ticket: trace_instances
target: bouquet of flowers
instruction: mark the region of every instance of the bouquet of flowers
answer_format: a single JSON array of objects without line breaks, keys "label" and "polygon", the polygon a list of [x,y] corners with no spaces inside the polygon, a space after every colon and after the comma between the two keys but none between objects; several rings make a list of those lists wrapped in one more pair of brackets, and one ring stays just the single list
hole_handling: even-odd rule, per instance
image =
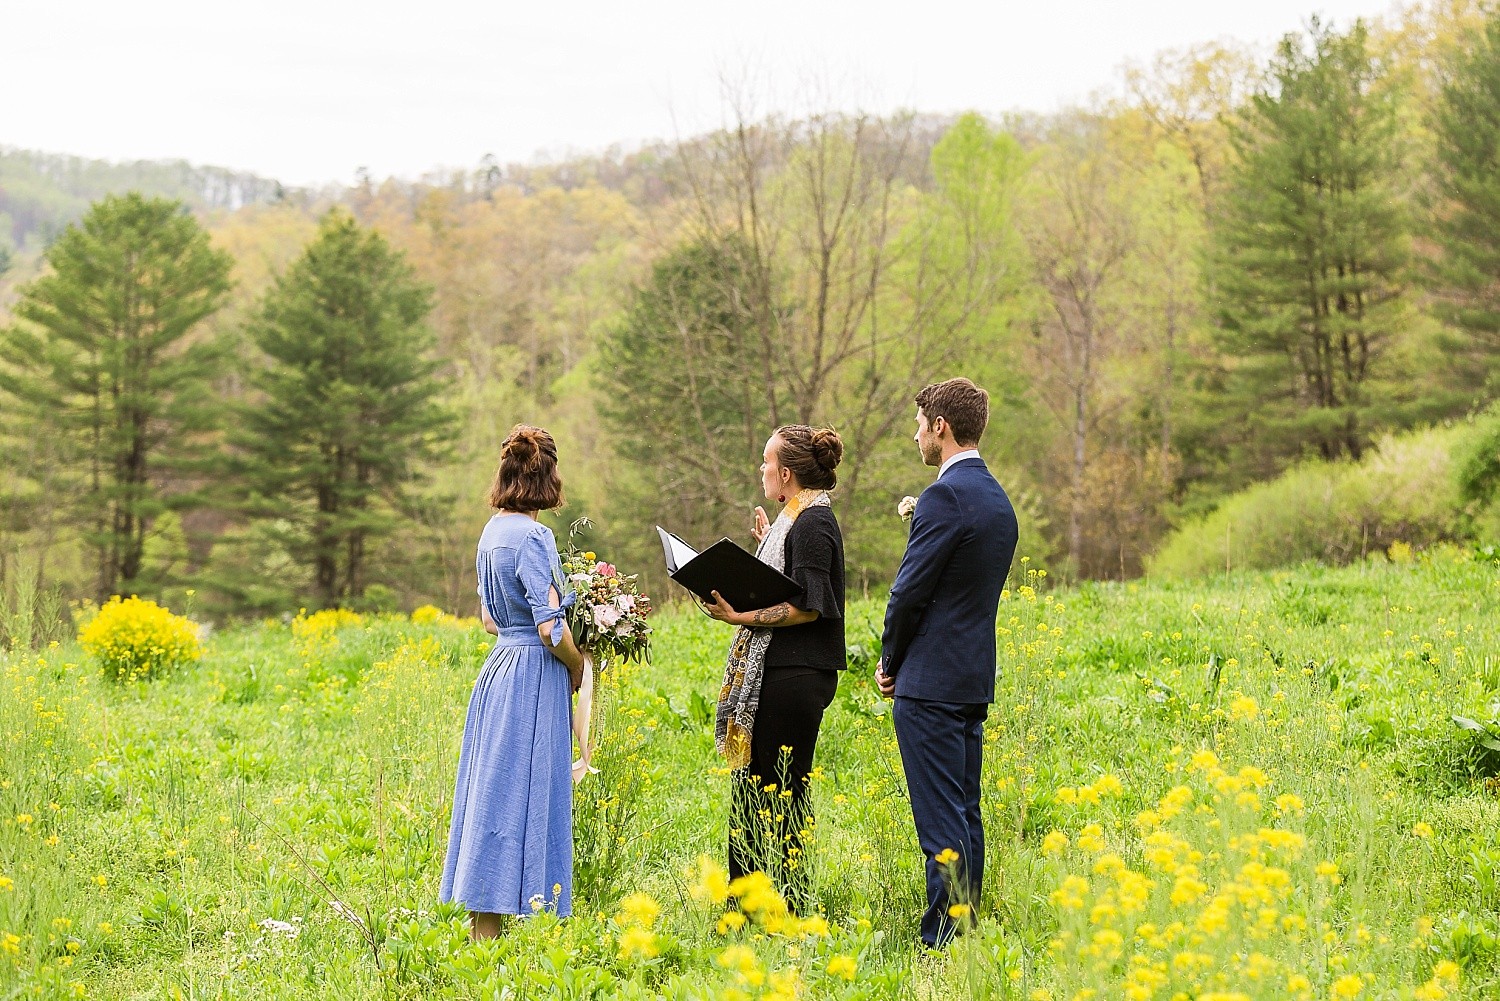
[{"label": "bouquet of flowers", "polygon": [[639,592],[636,575],[621,575],[613,565],[599,560],[594,552],[580,551],[573,543],[573,537],[579,529],[590,524],[581,518],[570,531],[569,544],[561,559],[563,572],[570,590],[575,594],[575,602],[568,612],[568,624],[577,645],[601,666],[617,661],[642,661],[649,653],[651,628],[647,620],[651,607],[649,596]]},{"label": "bouquet of flowers", "polygon": [[566,588],[575,597],[566,617],[575,642],[585,656],[584,675],[573,717],[573,730],[580,749],[580,758],[572,764],[575,784],[587,774],[598,770],[589,764],[594,748],[590,735],[596,713],[595,694],[598,682],[595,674],[612,662],[643,661],[649,654],[651,627],[647,620],[652,608],[649,597],[639,591],[636,575],[621,575],[614,565],[600,560],[594,552],[579,550],[574,540],[581,530],[592,525],[586,518],[580,518],[570,526],[568,543],[560,558]]}]

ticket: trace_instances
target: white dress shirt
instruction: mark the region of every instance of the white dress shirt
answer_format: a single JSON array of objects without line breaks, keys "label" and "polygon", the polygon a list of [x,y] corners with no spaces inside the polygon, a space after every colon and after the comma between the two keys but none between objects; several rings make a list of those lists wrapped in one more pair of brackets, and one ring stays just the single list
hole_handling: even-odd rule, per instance
[{"label": "white dress shirt", "polygon": [[954,454],[940,466],[939,479],[950,467],[958,462],[969,459],[980,458],[980,454],[977,449],[970,449]]}]

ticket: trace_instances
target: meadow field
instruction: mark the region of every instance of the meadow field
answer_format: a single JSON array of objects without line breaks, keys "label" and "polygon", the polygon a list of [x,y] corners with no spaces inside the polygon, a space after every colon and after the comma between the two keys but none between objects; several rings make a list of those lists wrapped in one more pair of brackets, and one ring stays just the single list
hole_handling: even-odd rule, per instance
[{"label": "meadow field", "polygon": [[887,706],[871,687],[881,601],[850,603],[850,667],[821,731],[812,857],[820,914],[793,918],[763,886],[737,886],[737,910],[718,867],[726,837],[727,775],[713,753],[710,714],[729,630],[688,608],[659,612],[652,663],[609,669],[600,770],[576,789],[575,917],[560,921],[544,912],[489,943],[470,943],[464,914],[436,901],[466,696],[489,643],[477,624],[424,609],[409,617],[324,613],[211,633],[198,660],[159,680],[112,681],[75,642],[0,658],[0,998],[694,998],[1321,999],[1494,998],[1500,991],[1500,566],[1487,555],[1451,548],[1415,554],[1402,546],[1352,567],[1052,590],[1044,573],[1019,564],[1000,612],[999,691],[987,727],[988,876],[977,929],[940,954],[916,947],[922,871]]}]

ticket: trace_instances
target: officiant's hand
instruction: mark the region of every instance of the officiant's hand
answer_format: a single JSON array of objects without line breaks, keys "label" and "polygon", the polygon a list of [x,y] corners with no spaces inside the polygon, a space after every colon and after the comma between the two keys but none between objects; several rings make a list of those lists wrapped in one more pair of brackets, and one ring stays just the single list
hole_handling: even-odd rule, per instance
[{"label": "officiant's hand", "polygon": [[895,689],[896,682],[894,678],[889,677],[883,672],[883,661],[878,663],[874,676],[877,687],[883,697],[887,699],[894,699]]},{"label": "officiant's hand", "polygon": [[765,511],[762,507],[758,506],[754,509],[755,517],[755,525],[752,531],[753,536],[758,544],[762,542],[769,528],[769,521]]},{"label": "officiant's hand", "polygon": [[702,606],[709,616],[715,619],[733,625],[743,624],[739,614],[716,590],[711,592],[715,602],[702,601]]}]

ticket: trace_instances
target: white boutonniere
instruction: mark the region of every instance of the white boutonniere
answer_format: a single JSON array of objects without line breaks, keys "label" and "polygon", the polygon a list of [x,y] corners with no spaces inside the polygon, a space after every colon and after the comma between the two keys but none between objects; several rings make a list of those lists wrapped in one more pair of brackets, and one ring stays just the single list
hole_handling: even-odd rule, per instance
[{"label": "white boutonniere", "polygon": [[912,517],[917,504],[917,498],[909,495],[903,497],[898,503],[897,508],[898,514],[903,521],[910,521]]}]

